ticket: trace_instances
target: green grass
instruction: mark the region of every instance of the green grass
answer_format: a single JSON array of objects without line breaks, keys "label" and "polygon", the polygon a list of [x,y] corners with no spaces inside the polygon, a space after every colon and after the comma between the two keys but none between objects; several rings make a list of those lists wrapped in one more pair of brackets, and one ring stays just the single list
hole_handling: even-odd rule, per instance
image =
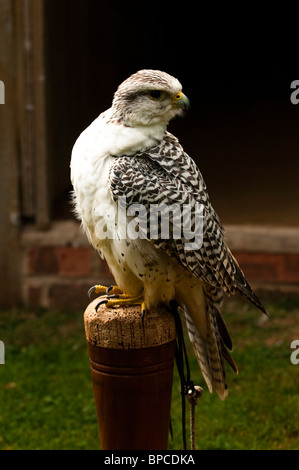
[{"label": "green grass", "polygon": [[[67,312],[33,311],[27,310],[0,311],[0,338],[5,344],[5,365],[0,365],[0,449],[99,449],[98,429],[90,374],[88,353],[85,339],[82,312]],[[282,297],[263,300],[272,319],[268,320],[245,301],[235,300],[226,302],[223,312],[235,346],[233,356],[239,367],[238,376],[227,367],[229,390],[228,398],[223,402],[208,392],[200,373],[189,344],[188,348],[193,382],[205,388],[196,408],[196,440],[198,449],[299,449],[299,367],[290,363],[290,344],[293,339],[299,339],[299,299]],[[181,401],[178,375],[175,370],[172,397],[171,414],[174,438],[169,440],[169,449],[182,450],[181,422]]]},{"label": "green grass", "polygon": [[0,449],[99,449],[99,442],[97,424],[89,366],[89,361],[84,332],[82,313],[71,313],[15,311],[0,313],[0,335],[5,344],[5,365],[0,366]]}]

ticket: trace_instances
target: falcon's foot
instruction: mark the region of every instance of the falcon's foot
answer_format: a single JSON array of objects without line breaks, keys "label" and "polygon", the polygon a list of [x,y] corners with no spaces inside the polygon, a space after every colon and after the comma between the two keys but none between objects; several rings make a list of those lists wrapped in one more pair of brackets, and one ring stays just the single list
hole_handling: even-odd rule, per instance
[{"label": "falcon's foot", "polygon": [[104,304],[108,307],[121,306],[140,305],[144,306],[144,299],[142,295],[134,296],[129,295],[121,293],[123,294],[113,295],[108,294],[106,298],[102,300],[97,304],[96,309],[101,305]]},{"label": "falcon's foot", "polygon": [[93,293],[97,294],[116,295],[121,294],[123,293],[121,289],[117,286],[111,286],[107,287],[102,285],[93,285],[88,291],[88,295],[90,299]]},{"label": "falcon's foot", "polygon": [[107,308],[112,308],[116,306],[120,306],[141,305],[142,322],[143,321],[146,311],[143,295],[137,295],[135,296],[124,294],[122,290],[117,286],[111,286],[107,287],[102,285],[93,285],[88,291],[88,295],[90,299],[93,293],[98,294],[105,294],[105,296],[96,306],[96,311],[98,310],[99,306],[105,304]]},{"label": "falcon's foot", "polygon": [[131,296],[133,295],[122,294],[110,295],[108,294],[106,298],[100,301],[96,306],[96,312],[99,306],[104,304],[108,308],[112,308],[116,306],[125,306],[140,305],[141,307],[142,321],[143,321],[146,311],[146,309],[143,295]]}]

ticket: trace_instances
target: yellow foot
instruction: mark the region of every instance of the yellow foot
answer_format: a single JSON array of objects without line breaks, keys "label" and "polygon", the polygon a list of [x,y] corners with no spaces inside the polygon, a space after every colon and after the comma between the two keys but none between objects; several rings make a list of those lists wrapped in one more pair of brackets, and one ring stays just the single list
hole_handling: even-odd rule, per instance
[{"label": "yellow foot", "polygon": [[142,321],[143,321],[146,311],[146,309],[143,295],[133,296],[125,294],[121,294],[111,295],[110,297],[109,293],[106,298],[102,300],[97,304],[95,308],[97,312],[99,306],[104,304],[108,308],[112,308],[116,306],[123,306],[140,305],[141,307]]},{"label": "yellow foot", "polygon": [[117,286],[111,286],[107,287],[102,285],[95,285],[88,290],[88,295],[90,299],[93,293],[98,294],[106,294],[104,298],[95,306],[96,312],[101,304],[105,304],[107,308],[112,308],[116,306],[120,306],[141,305],[142,322],[143,321],[146,311],[143,295],[138,295],[134,296],[126,294]]},{"label": "yellow foot", "polygon": [[110,286],[108,287],[100,285],[94,285],[88,290],[88,294],[89,298],[91,298],[91,294],[96,293],[94,294],[98,294],[115,295],[122,294],[122,290],[117,286]]}]

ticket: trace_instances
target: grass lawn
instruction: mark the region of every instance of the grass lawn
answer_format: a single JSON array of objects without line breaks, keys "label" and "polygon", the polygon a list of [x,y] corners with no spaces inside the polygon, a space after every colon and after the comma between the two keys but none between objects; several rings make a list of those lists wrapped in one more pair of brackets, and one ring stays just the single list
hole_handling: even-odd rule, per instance
[{"label": "grass lawn", "polygon": [[[18,310],[0,311],[0,338],[5,344],[5,365],[0,365],[0,449],[42,449],[99,449],[99,439],[87,348],[85,339],[82,312],[65,312]],[[188,346],[193,382],[204,387],[204,393],[196,408],[196,440],[198,449],[299,449],[299,365],[293,365],[290,360],[291,351],[290,344],[295,339],[299,339],[299,298],[275,297],[263,299],[271,318],[267,319],[246,301],[237,299],[226,302],[223,312],[235,346],[233,356],[241,372],[237,375],[227,367],[229,397],[223,402],[208,392],[192,353],[192,348]],[[181,402],[178,375],[175,370],[171,412],[174,440],[169,439],[169,449],[177,450],[182,449],[181,425]]]}]

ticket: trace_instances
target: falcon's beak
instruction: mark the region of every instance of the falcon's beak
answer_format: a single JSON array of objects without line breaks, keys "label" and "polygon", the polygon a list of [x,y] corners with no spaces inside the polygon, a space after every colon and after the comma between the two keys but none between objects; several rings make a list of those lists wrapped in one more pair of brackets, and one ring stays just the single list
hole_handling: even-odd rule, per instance
[{"label": "falcon's beak", "polygon": [[175,94],[172,100],[172,105],[178,108],[182,108],[182,109],[186,110],[190,108],[190,102],[186,95],[185,95],[181,92],[177,92],[179,93]]}]

